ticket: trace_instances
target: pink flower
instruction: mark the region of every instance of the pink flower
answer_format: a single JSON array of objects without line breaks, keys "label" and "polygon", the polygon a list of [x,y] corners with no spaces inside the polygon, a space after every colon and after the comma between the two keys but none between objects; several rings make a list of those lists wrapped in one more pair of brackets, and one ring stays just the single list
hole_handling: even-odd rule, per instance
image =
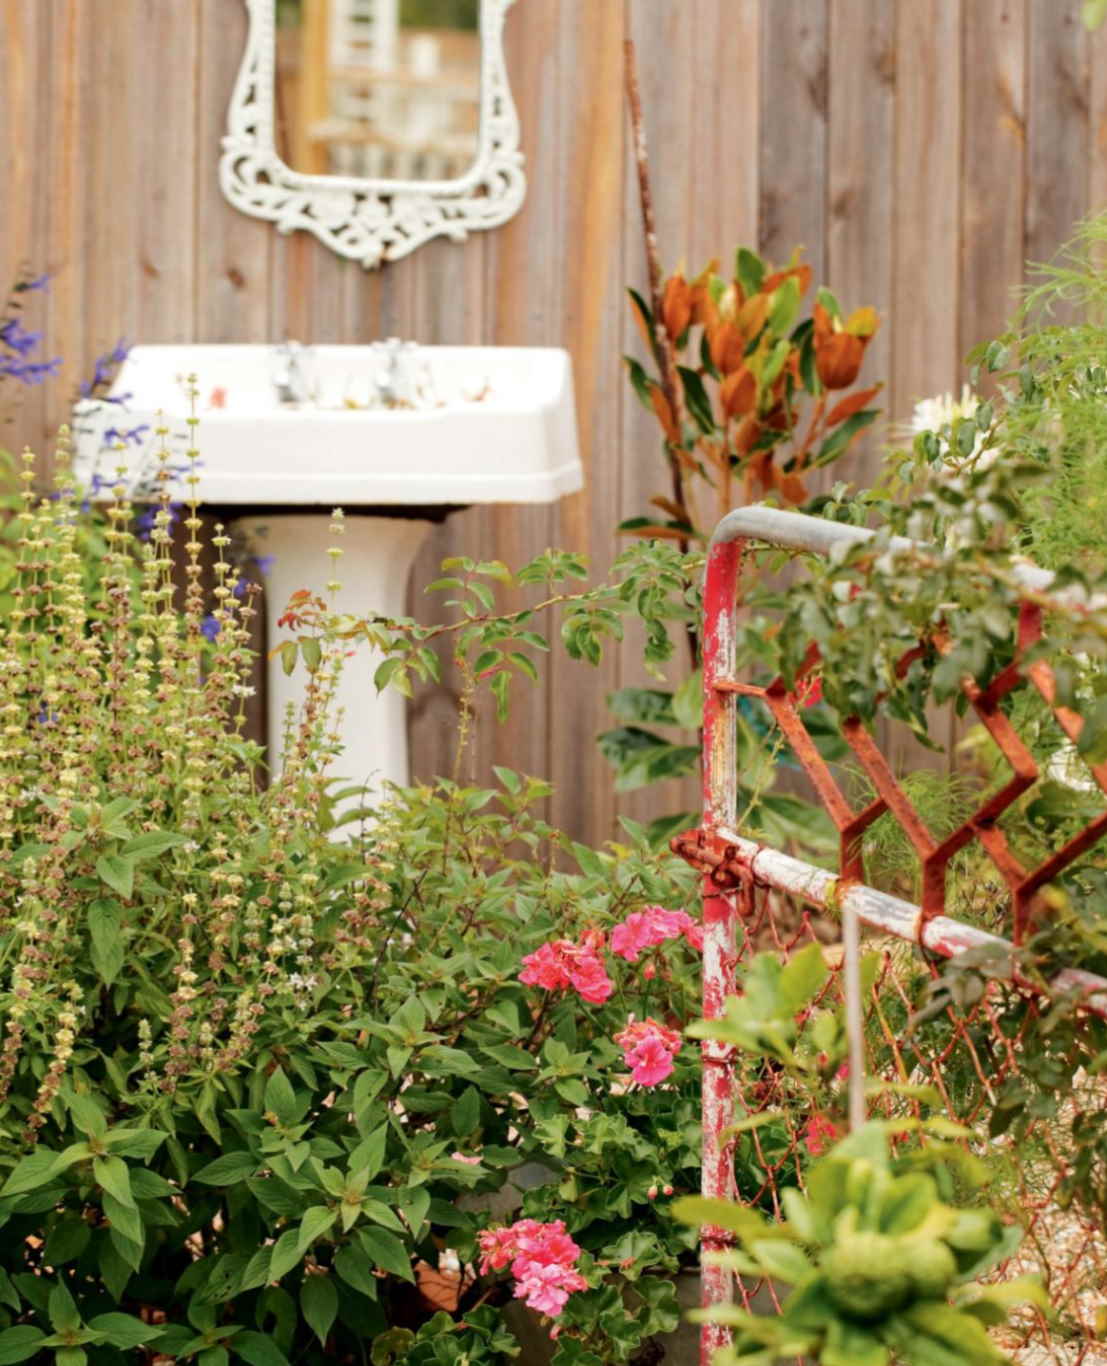
[{"label": "pink flower", "polygon": [[816,1114],[808,1118],[804,1132],[804,1141],[809,1153],[815,1157],[821,1156],[825,1150],[828,1142],[832,1143],[838,1139],[838,1131],[836,1125],[824,1116]]},{"label": "pink flower", "polygon": [[482,1231],[479,1240],[483,1255],[480,1268],[483,1275],[490,1270],[501,1270],[510,1263],[511,1273],[516,1282],[515,1296],[524,1299],[529,1307],[550,1317],[559,1315],[571,1293],[587,1288],[587,1284],[574,1265],[582,1250],[567,1233],[563,1221],[541,1223],[532,1219],[523,1219],[508,1227]]},{"label": "pink flower", "polygon": [[547,990],[559,990],[570,986],[570,978],[567,969],[563,949],[570,946],[569,941],[562,940],[544,943],[539,949],[523,958],[523,968],[519,979],[526,984],[539,986]]},{"label": "pink flower", "polygon": [[532,953],[524,957],[520,980],[526,984],[539,986],[547,990],[563,990],[571,986],[586,1001],[598,1004],[608,1000],[614,989],[599,954],[604,942],[602,931],[592,930],[584,933],[579,944],[564,939],[548,942]]},{"label": "pink flower", "polygon": [[614,1038],[623,1050],[625,1064],[630,1067],[633,1081],[644,1086],[653,1086],[666,1079],[674,1069],[673,1060],[681,1045],[681,1036],[650,1018],[642,1021],[633,1021]]},{"label": "pink flower", "polygon": [[682,936],[696,949],[702,950],[702,928],[684,911],[671,911],[658,906],[649,906],[638,912],[632,912],[611,934],[611,951],[629,961],[636,961],[640,953],[645,949]]},{"label": "pink flower", "polygon": [[555,1319],[563,1310],[570,1294],[587,1288],[587,1283],[581,1275],[571,1268],[554,1264],[546,1265],[529,1261],[522,1270],[522,1274],[516,1273],[517,1279],[514,1295],[524,1299],[529,1308]]},{"label": "pink flower", "polygon": [[601,960],[592,954],[582,953],[570,970],[571,984],[581,997],[590,1003],[601,1004],[610,997],[614,989],[613,985]]}]

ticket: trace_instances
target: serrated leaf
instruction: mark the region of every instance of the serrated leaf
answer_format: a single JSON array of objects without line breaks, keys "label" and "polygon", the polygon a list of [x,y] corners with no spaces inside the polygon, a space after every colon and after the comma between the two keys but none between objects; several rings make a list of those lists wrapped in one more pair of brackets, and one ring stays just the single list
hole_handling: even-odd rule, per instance
[{"label": "serrated leaf", "polygon": [[192,1180],[201,1184],[216,1186],[227,1186],[234,1185],[254,1175],[258,1168],[258,1160],[246,1151],[236,1151],[225,1154],[206,1165],[193,1175]]},{"label": "serrated leaf", "polygon": [[330,1276],[314,1275],[305,1278],[300,1290],[300,1307],[304,1318],[318,1339],[321,1345],[325,1346],[327,1337],[337,1315],[338,1303],[338,1292]]},{"label": "serrated leaf", "polygon": [[97,899],[90,904],[87,915],[92,963],[102,981],[109,986],[115,981],[123,965],[125,957],[121,926],[122,908],[115,901],[108,899]]},{"label": "serrated leaf", "polygon": [[116,854],[108,854],[100,857],[95,864],[97,874],[115,892],[126,900],[133,895],[135,865],[132,859]]},{"label": "serrated leaf", "polygon": [[365,1226],[358,1231],[356,1238],[375,1267],[414,1283],[410,1254],[399,1238],[382,1228]]}]

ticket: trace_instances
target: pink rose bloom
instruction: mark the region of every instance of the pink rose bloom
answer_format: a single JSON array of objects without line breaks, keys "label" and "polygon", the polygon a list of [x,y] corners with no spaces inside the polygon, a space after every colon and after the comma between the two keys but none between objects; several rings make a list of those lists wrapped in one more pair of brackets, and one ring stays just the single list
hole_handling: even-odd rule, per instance
[{"label": "pink rose bloom", "polygon": [[640,1085],[653,1086],[666,1079],[674,1070],[673,1060],[681,1045],[681,1037],[677,1032],[669,1029],[651,1018],[641,1021],[633,1021],[614,1038],[624,1052],[624,1061],[631,1069],[632,1080]]},{"label": "pink rose bloom", "polygon": [[571,984],[581,997],[590,1003],[601,1004],[612,995],[614,988],[600,959],[589,953],[580,955],[570,969]]},{"label": "pink rose bloom", "polygon": [[600,930],[585,931],[579,945],[565,939],[547,942],[534,952],[524,957],[520,980],[526,984],[539,986],[547,990],[563,990],[571,986],[588,1002],[599,1004],[607,1000],[615,990],[598,955],[605,938]]},{"label": "pink rose bloom", "polygon": [[519,978],[524,984],[540,986],[547,990],[561,990],[571,985],[564,950],[572,947],[568,940],[559,940],[541,945],[539,949],[523,958],[523,968]]},{"label": "pink rose bloom", "polygon": [[674,1071],[673,1056],[659,1039],[651,1038],[644,1040],[625,1054],[625,1061],[631,1068],[631,1075],[634,1082],[646,1086],[653,1086],[666,1079]]},{"label": "pink rose bloom", "polygon": [[623,923],[613,930],[611,938],[612,953],[634,962],[643,950],[682,936],[695,948],[702,950],[702,928],[684,911],[671,911],[658,906],[651,906],[628,915]]}]

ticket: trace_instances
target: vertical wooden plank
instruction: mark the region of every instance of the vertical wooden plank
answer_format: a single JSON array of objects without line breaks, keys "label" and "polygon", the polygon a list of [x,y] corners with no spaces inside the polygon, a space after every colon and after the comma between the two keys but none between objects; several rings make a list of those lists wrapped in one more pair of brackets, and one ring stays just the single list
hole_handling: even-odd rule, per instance
[{"label": "vertical wooden plank", "polygon": [[965,7],[964,16],[961,297],[958,347],[963,357],[974,346],[999,334],[1012,313],[1014,288],[1023,276],[1024,206],[1026,191],[1026,96],[1027,0],[980,0]]},{"label": "vertical wooden plank", "polygon": [[[505,31],[505,51],[520,120],[529,173],[526,202],[517,217],[485,239],[484,285],[484,341],[497,345],[530,345],[554,343],[560,335],[564,258],[569,246],[564,236],[564,106],[573,86],[562,69],[559,36],[561,6],[554,0],[526,0],[509,14]],[[493,761],[543,778],[550,774],[549,687],[530,690],[520,685],[507,723],[482,727],[478,760],[482,766]],[[487,513],[488,544],[508,565],[517,566],[554,542],[552,510],[546,505],[491,507]]]},{"label": "vertical wooden plank", "polygon": [[[616,548],[614,511],[618,497],[621,408],[611,391],[622,382],[620,355],[622,312],[623,133],[622,76],[625,9],[620,2],[598,7],[577,0],[560,8],[561,69],[575,74],[566,92],[561,136],[565,158],[558,189],[563,201],[563,286],[558,337],[572,355],[585,489],[554,507],[553,544],[589,554],[594,580],[606,575]],[[551,819],[578,839],[599,839],[614,833],[615,797],[612,783],[603,772],[595,738],[609,723],[605,696],[617,686],[617,652],[609,648],[598,668],[569,660],[558,650],[546,665],[551,779],[555,788]]]},{"label": "vertical wooden plank", "polygon": [[[635,42],[639,87],[650,160],[652,195],[662,268],[667,274],[686,258],[689,270],[699,269],[699,259],[690,255],[697,220],[703,208],[694,197],[693,149],[702,127],[720,117],[720,110],[698,123],[696,91],[704,76],[695,70],[696,6],[657,6],[650,0],[628,0],[628,32]],[[622,372],[617,375],[611,399],[622,403],[622,452],[617,521],[648,513],[651,496],[668,492],[669,480],[656,420],[643,410]],[[623,281],[647,293],[647,276],[638,187],[625,111],[624,196]],[[671,781],[619,796],[618,813],[642,822],[697,805],[692,782]],[[659,686],[642,668],[643,638],[632,622],[619,654],[618,687]],[[623,352],[643,359],[644,347],[624,296],[621,301]],[[675,686],[688,669],[686,652],[676,656],[668,675]],[[599,781],[612,783],[612,769],[597,755]],[[730,244],[712,245],[707,251],[730,255]],[[621,724],[607,715],[605,729]]]},{"label": "vertical wooden plank", "polygon": [[136,236],[128,265],[135,297],[134,330],[130,339],[146,343],[190,341],[196,334],[194,275],[198,159],[197,99],[199,76],[201,6],[193,2],[140,6],[133,15],[132,50],[163,56],[130,63],[135,115],[155,136],[134,139],[134,176],[138,195]]},{"label": "vertical wooden plank", "polygon": [[[826,282],[847,309],[870,305],[880,313],[881,328],[867,349],[864,374],[870,384],[890,380],[892,337],[893,168],[895,112],[895,53],[894,8],[871,0],[830,0],[828,89]],[[886,416],[871,440],[857,443],[834,468],[832,477],[845,477],[863,486],[872,482],[880,462],[880,448],[892,398],[886,386],[880,400]]]},{"label": "vertical wooden plank", "polygon": [[1087,207],[1089,157],[1092,143],[1089,121],[1089,43],[1077,5],[1058,5],[1052,0],[1030,0],[1029,59],[1028,187],[1026,209],[1026,256],[1033,261],[1047,261],[1071,238],[1075,224],[1083,217]]},{"label": "vertical wooden plank", "polygon": [[829,81],[827,0],[776,0],[762,6],[761,59],[760,188],[760,244],[762,252],[778,265],[786,261],[794,247],[801,246],[818,279],[825,276],[827,118]]},{"label": "vertical wooden plank", "polygon": [[[50,67],[51,17],[46,7],[31,0],[13,0],[0,9],[0,111],[3,117],[5,150],[5,185],[4,230],[0,235],[0,288],[5,294],[24,263],[39,273],[51,264],[44,258],[51,182],[49,171],[44,168],[41,149],[48,144],[48,108],[40,73]],[[40,454],[44,451],[51,395],[59,386],[56,382],[28,388],[11,381],[4,383],[0,445],[17,450],[30,443]],[[27,326],[38,331],[47,312],[47,303],[40,294],[27,302]],[[41,467],[46,474],[48,461]],[[47,342],[56,346],[53,336]]]},{"label": "vertical wooden plank", "polygon": [[197,133],[194,220],[195,340],[210,342],[262,342],[272,340],[270,294],[275,231],[272,225],[239,212],[224,198],[218,182],[218,166],[231,93],[244,50],[247,26],[243,0],[200,0],[196,110]]},{"label": "vertical wooden plank", "polygon": [[689,269],[696,270],[715,255],[727,266],[737,245],[755,245],[758,238],[760,171],[759,153],[760,105],[760,0],[692,0],[693,21],[690,36],[691,125],[686,150],[691,170],[690,199],[693,209],[689,239],[681,248],[689,253]]},{"label": "vertical wooden plank", "polygon": [[[959,320],[962,112],[962,0],[943,0],[939,3],[899,5],[896,9],[896,130],[894,180],[895,206],[893,262],[891,411],[901,420],[908,417],[917,399],[959,387],[961,380]],[[886,743],[893,762],[898,768],[934,766],[942,761],[920,747],[903,727],[895,727]],[[950,744],[955,730],[952,711],[947,709],[935,715],[932,731],[940,743]],[[944,80],[934,79],[937,72],[947,73]]]},{"label": "vertical wooden plank", "polygon": [[55,278],[46,300],[47,343],[51,353],[63,356],[59,382],[50,389],[46,421],[52,425],[66,419],[67,401],[81,377],[81,342],[83,330],[81,277],[87,261],[80,229],[84,188],[82,169],[85,88],[81,55],[87,36],[86,16],[77,0],[65,0],[51,10],[52,34],[49,95],[51,156],[43,161],[49,199],[47,209],[47,258],[37,264],[54,272]]},{"label": "vertical wooden plank", "polygon": [[[893,399],[896,413],[907,414],[916,399],[953,387],[959,376],[958,299],[960,224],[961,86],[961,0],[944,0],[933,4],[904,4],[896,7],[896,99],[894,288],[892,298]],[[935,79],[936,72],[948,73],[945,80]]]},{"label": "vertical wooden plank", "polygon": [[1088,213],[1097,214],[1107,211],[1107,23],[1092,34],[1089,40],[1089,62],[1091,73],[1090,96],[1090,118],[1091,140],[1089,155]]}]

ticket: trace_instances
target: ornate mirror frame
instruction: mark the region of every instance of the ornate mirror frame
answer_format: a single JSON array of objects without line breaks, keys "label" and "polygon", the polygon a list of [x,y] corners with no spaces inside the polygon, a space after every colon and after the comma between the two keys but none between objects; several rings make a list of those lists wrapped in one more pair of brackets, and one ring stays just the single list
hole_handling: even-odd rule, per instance
[{"label": "ornate mirror frame", "polygon": [[452,180],[411,181],[305,174],[293,171],[277,153],[275,131],[276,0],[245,0],[249,21],[246,49],[231,98],[219,172],[223,194],[242,212],[274,222],[282,234],[305,229],[335,251],[370,268],[404,256],[437,235],[462,242],[471,230],[496,227],[518,212],[526,192],[517,115],[508,82],[503,46],[503,21],[514,0],[480,0],[481,94],[479,153],[468,174]]}]

